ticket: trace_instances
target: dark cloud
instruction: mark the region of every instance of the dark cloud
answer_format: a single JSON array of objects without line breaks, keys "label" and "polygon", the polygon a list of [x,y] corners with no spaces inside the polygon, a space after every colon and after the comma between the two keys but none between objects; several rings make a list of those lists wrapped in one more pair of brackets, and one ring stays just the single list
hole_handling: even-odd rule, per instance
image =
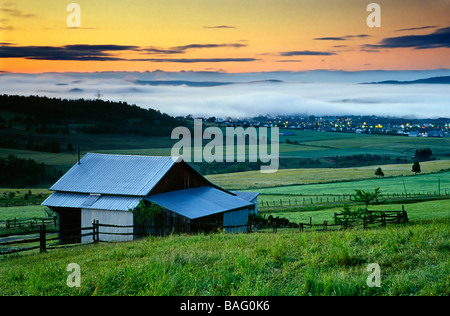
[{"label": "dark cloud", "polygon": [[257,61],[260,59],[250,58],[182,58],[178,59],[168,58],[160,58],[156,59],[133,59],[128,61],[139,61],[160,62],[185,63],[210,63],[231,62],[250,62]]},{"label": "dark cloud", "polygon": [[405,48],[424,49],[444,47],[450,48],[450,27],[448,27],[439,29],[432,33],[423,35],[413,35],[394,37],[386,38],[381,41],[380,44],[374,44],[376,45],[368,44],[364,45],[360,48],[365,49],[394,48]]},{"label": "dark cloud", "polygon": [[173,49],[183,51],[183,52],[189,49],[193,49],[212,48],[217,48],[228,47],[237,48],[246,47],[247,45],[239,43],[233,43],[229,44],[192,44],[181,46],[173,47]]},{"label": "dark cloud", "polygon": [[175,47],[167,49],[161,48],[149,47],[143,48],[138,46],[122,45],[89,45],[85,44],[75,45],[67,45],[59,47],[51,46],[17,46],[6,43],[0,44],[0,58],[21,58],[43,60],[67,60],[90,61],[116,61],[120,60],[133,61],[168,62],[188,63],[203,62],[248,62],[258,60],[253,58],[230,58],[192,59],[188,58],[178,59],[171,59],[163,58],[159,59],[151,58],[129,59],[118,57],[113,53],[124,51],[129,51],[142,52],[146,54],[183,54],[186,50],[191,49],[227,47],[233,47],[237,48],[247,46],[243,44],[193,44]]},{"label": "dark cloud", "polygon": [[36,16],[37,15],[31,14],[26,14],[21,11],[16,9],[4,8],[0,8],[0,12],[2,12],[6,14],[7,15],[15,17],[24,18],[32,18]]},{"label": "dark cloud", "polygon": [[295,51],[281,52],[280,55],[283,56],[325,56],[336,55],[335,53],[331,52],[327,52],[313,51],[305,50],[303,51]]},{"label": "dark cloud", "polygon": [[337,37],[326,37],[314,38],[314,40],[318,40],[333,41],[342,41],[357,38],[366,38],[371,36],[367,34],[359,34],[357,35],[348,35]]},{"label": "dark cloud", "polygon": [[277,60],[277,62],[290,62],[288,63],[293,62],[304,62],[301,60]]},{"label": "dark cloud", "polygon": [[175,54],[184,54],[187,50],[194,49],[217,48],[229,47],[236,48],[246,47],[247,44],[238,43],[234,43],[212,44],[208,43],[206,44],[191,44],[173,47],[169,48],[149,47],[140,49],[140,51],[150,54],[168,55]]},{"label": "dark cloud", "polygon": [[177,49],[169,49],[153,47],[147,47],[149,48],[144,48],[140,50],[148,54],[183,54],[184,52],[184,51]]},{"label": "dark cloud", "polygon": [[20,58],[44,60],[74,60],[91,61],[91,60],[100,61],[123,60],[120,58],[115,57],[109,52],[116,51],[125,51],[137,49],[137,46],[107,45],[68,45],[60,47],[48,46],[20,46],[2,45],[0,48],[0,58]]},{"label": "dark cloud", "polygon": [[423,27],[419,27],[407,28],[395,30],[395,32],[410,31],[426,29],[436,28],[439,26],[421,26]]}]

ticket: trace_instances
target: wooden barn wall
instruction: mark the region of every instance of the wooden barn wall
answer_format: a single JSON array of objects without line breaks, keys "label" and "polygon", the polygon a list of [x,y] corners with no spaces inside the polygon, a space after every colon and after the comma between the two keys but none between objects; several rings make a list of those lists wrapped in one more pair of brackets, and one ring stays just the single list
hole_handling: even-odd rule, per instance
[{"label": "wooden barn wall", "polygon": [[184,162],[176,163],[153,189],[149,194],[155,194],[168,192],[176,190],[186,189],[191,188],[202,186],[211,185],[208,181],[189,166]]},{"label": "wooden barn wall", "polygon": [[[93,220],[98,220],[100,224],[104,224],[126,226],[133,226],[133,213],[129,211],[115,211],[103,210],[81,209],[81,217],[82,227],[92,227]],[[102,234],[102,232],[115,233],[133,233],[133,227],[103,227],[99,226],[99,239],[102,241],[126,241],[133,240],[133,235],[118,235]],[[93,241],[92,236],[83,236],[81,242],[84,243],[89,243]]]},{"label": "wooden barn wall", "polygon": [[[239,210],[231,211],[223,213],[223,226],[225,230],[225,232],[229,232],[234,233],[243,232],[247,231],[247,225],[248,221],[249,209],[248,208],[244,208]],[[231,226],[239,226],[237,227],[229,227]]]}]

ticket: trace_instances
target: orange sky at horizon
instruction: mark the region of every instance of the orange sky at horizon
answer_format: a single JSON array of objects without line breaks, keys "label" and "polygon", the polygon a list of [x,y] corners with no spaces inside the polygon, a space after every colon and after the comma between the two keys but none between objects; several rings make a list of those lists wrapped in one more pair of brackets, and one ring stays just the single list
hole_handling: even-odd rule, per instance
[{"label": "orange sky at horizon", "polygon": [[[432,35],[440,30],[450,27],[450,0],[400,0],[396,1],[382,0],[375,1],[381,6],[381,27],[370,28],[366,22],[368,14],[366,6],[373,1],[351,0],[346,1],[328,0],[156,0],[149,1],[139,0],[122,1],[106,0],[74,0],[81,8],[81,28],[68,28],[66,21],[68,14],[65,7],[73,1],[49,0],[36,1],[22,0],[0,0],[0,71],[29,73],[50,72],[141,71],[212,71],[235,72],[296,71],[320,69],[356,71],[363,70],[397,70],[450,68],[450,59],[448,39]],[[433,42],[426,47],[404,42],[414,35],[427,41],[431,38]],[[381,45],[386,38],[397,38],[395,44]]]}]

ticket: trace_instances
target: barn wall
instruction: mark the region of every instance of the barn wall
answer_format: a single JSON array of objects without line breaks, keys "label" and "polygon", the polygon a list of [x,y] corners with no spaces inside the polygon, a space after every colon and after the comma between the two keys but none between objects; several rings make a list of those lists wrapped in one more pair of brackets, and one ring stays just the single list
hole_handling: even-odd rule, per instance
[{"label": "barn wall", "polygon": [[[246,208],[245,209],[235,210],[236,211],[225,212],[223,215],[223,226],[226,232],[230,232],[234,233],[243,232],[247,231],[247,226],[248,220],[249,210],[250,209]],[[240,227],[226,227],[228,226],[242,226]]]},{"label": "barn wall", "polygon": [[254,209],[250,209],[250,214],[258,214],[258,210],[257,197],[252,200],[250,202],[254,204]]},{"label": "barn wall", "polygon": [[[99,224],[103,224],[127,226],[133,226],[133,213],[129,211],[115,211],[101,210],[81,209],[81,221],[82,227],[92,227],[93,220],[98,220]],[[115,233],[133,233],[133,227],[128,228],[108,227],[99,227],[99,239],[102,241],[126,241],[133,240],[133,235],[118,235],[102,234],[102,232]],[[84,243],[89,243],[93,241],[92,236],[83,236],[81,242]],[[82,233],[87,233],[90,231],[87,230]]]},{"label": "barn wall", "polygon": [[176,163],[151,191],[150,194],[155,194],[168,192],[178,190],[210,185],[208,181],[189,166],[184,162],[179,162],[181,163]]}]

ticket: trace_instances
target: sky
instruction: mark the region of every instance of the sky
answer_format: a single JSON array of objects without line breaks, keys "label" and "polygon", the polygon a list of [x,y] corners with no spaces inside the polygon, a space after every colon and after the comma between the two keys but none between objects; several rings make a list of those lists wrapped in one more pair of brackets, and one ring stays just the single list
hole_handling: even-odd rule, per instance
[{"label": "sky", "polygon": [[450,68],[450,0],[379,0],[381,27],[369,27],[367,23],[369,1],[357,0],[133,0],[126,1],[108,0],[75,0],[80,9],[80,27],[70,27],[67,22],[69,1],[57,0],[0,0],[0,71],[28,73],[55,72],[134,71],[213,71],[228,72],[301,71],[319,69],[356,71],[377,69],[390,70],[431,69]]},{"label": "sky", "polygon": [[[450,117],[450,93],[447,85],[360,85],[364,83],[387,80],[413,80],[437,76],[450,76],[450,0],[376,0],[379,10],[367,10],[371,1],[357,0],[66,0],[0,0],[0,93],[71,98],[101,98],[106,100],[125,101],[146,108],[154,108],[171,115],[186,115],[228,117],[244,117],[269,114],[304,114],[309,115],[366,114],[417,117]],[[190,86],[182,81],[201,81],[200,86]],[[80,11],[67,10],[71,3],[77,4]],[[379,26],[371,27],[370,22],[380,22]]]}]

